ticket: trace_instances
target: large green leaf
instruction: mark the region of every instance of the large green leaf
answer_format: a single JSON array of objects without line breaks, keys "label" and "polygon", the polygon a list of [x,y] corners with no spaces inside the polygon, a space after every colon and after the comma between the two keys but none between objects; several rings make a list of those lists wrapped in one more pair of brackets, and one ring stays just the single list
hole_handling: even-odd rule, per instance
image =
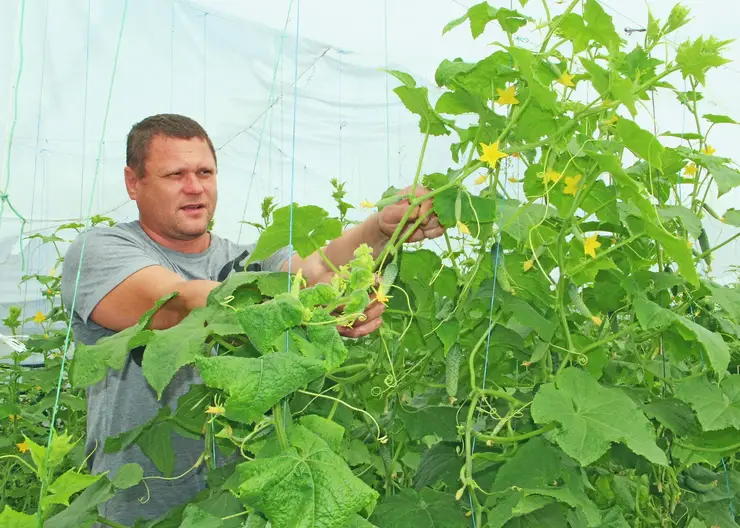
[{"label": "large green leaf", "polygon": [[220,528],[224,525],[221,517],[213,515],[205,511],[194,504],[187,504],[183,513],[182,522],[179,526],[179,528]]},{"label": "large green leaf", "polygon": [[212,312],[212,308],[199,308],[190,312],[178,325],[162,330],[152,330],[147,342],[142,364],[142,373],[160,398],[165,389],[180,368],[193,362],[196,358],[206,353],[205,341],[210,333],[205,323]]},{"label": "large green leaf", "polygon": [[602,44],[610,51],[614,51],[620,47],[621,40],[615,29],[611,16],[607,14],[600,4],[597,0],[587,0],[585,4],[583,17],[588,25],[589,32],[593,39]]},{"label": "large green leaf", "polygon": [[307,384],[324,373],[323,362],[303,357],[289,352],[277,352],[258,358],[247,358],[228,356],[196,358],[196,362],[206,386],[223,390],[228,396],[225,403],[225,414],[228,418],[248,424],[260,419],[265,412],[284,397]]},{"label": "large green leaf", "polygon": [[172,439],[173,423],[169,421],[163,421],[145,429],[137,439],[136,442],[142,451],[155,465],[160,472],[166,477],[171,477],[173,473],[175,465],[175,454],[172,443]]},{"label": "large green leaf", "polygon": [[247,263],[265,259],[271,256],[281,249],[287,247],[292,243],[292,249],[304,258],[315,252],[317,248],[323,247],[326,242],[339,237],[342,233],[342,224],[338,219],[329,217],[328,212],[317,206],[310,205],[302,206],[294,203],[292,207],[288,206],[277,209],[273,212],[273,222],[262,233],[253,252],[248,258]]},{"label": "large green leaf", "polygon": [[646,234],[662,244],[665,250],[676,262],[684,278],[693,285],[698,285],[699,279],[691,250],[684,239],[679,238],[671,234],[664,229],[657,214],[656,209],[646,196],[647,192],[644,187],[624,172],[618,159],[612,155],[592,154],[593,158],[597,161],[603,170],[610,172],[617,182],[623,199],[635,205],[643,221],[642,227]]},{"label": "large green leaf", "polygon": [[683,77],[694,76],[700,84],[705,84],[705,76],[707,71],[712,68],[721,66],[731,61],[721,56],[722,49],[733,41],[731,40],[720,40],[713,36],[706,38],[702,36],[693,41],[688,40],[683,42],[678,46],[676,57],[676,61],[681,70]]},{"label": "large green leaf", "polygon": [[44,497],[42,501],[42,507],[45,508],[52,504],[59,504],[69,506],[69,500],[71,496],[85,489],[100,479],[102,475],[91,475],[77,472],[73,469],[70,469],[58,477],[49,485],[49,494]]},{"label": "large green leaf", "polygon": [[273,349],[275,339],[285,334],[286,330],[301,323],[303,316],[303,308],[299,300],[289,294],[282,294],[275,298],[260,304],[247,306],[236,312],[237,319],[252,343],[259,352],[266,353]]},{"label": "large green leaf", "polygon": [[421,132],[425,133],[428,131],[431,136],[449,135],[448,125],[454,123],[439,115],[431,105],[429,101],[428,89],[425,87],[417,87],[414,79],[407,73],[396,71],[389,71],[404,84],[393,90],[409,111],[420,116],[420,120],[419,127]]},{"label": "large green leaf", "polygon": [[451,494],[444,493],[428,488],[423,488],[420,492],[410,489],[403,489],[398,492],[383,499],[378,505],[370,519],[374,523],[383,528],[465,528],[470,527],[470,522],[465,516],[461,503]]},{"label": "large green leaf", "polygon": [[637,156],[643,159],[658,170],[662,170],[663,147],[655,136],[649,132],[641,128],[634,122],[625,118],[621,118],[617,120],[616,128],[617,132],[622,139],[625,146]]},{"label": "large green leaf", "polygon": [[651,424],[629,397],[619,389],[603,387],[591,376],[578,368],[567,368],[559,373],[556,382],[544,385],[536,395],[532,405],[532,417],[538,423],[558,422],[561,427],[551,435],[566,453],[584,465],[592,464],[609,449],[612,443],[621,442],[638,454],[657,464],[668,465],[665,453],[655,444],[655,432]]},{"label": "large green leaf", "polygon": [[103,504],[114,496],[114,488],[106,477],[102,477],[86,488],[68,507],[44,522],[44,528],[73,528],[85,526],[89,526],[98,518],[98,505]]},{"label": "large green leaf", "polygon": [[287,450],[240,464],[227,485],[243,502],[264,514],[272,524],[272,528],[345,528],[360,511],[372,512],[379,494],[353,474],[342,457],[334,453],[324,440],[303,426],[295,425],[290,430],[290,446]]},{"label": "large green leaf", "polygon": [[472,37],[475,39],[483,33],[488,23],[492,21],[497,20],[505,32],[513,34],[526,24],[529,19],[516,11],[504,8],[496,8],[488,4],[488,2],[482,2],[471,7],[466,14],[448,23],[443,29],[443,34],[469,20]]},{"label": "large green leaf", "polygon": [[713,431],[733,427],[740,430],[740,375],[729,375],[722,380],[721,384],[712,383],[706,377],[680,380],[675,383],[675,392],[677,397],[689,404],[696,413],[699,421],[704,431]]},{"label": "large green leaf", "polygon": [[726,373],[730,358],[730,351],[722,336],[698,324],[692,320],[668,310],[649,300],[642,295],[636,295],[633,300],[633,304],[637,318],[641,326],[646,329],[661,328],[666,328],[671,325],[675,324],[680,333],[686,338],[695,339],[707,355],[710,365],[717,373],[721,379]]},{"label": "large green leaf", "polygon": [[0,514],[0,525],[4,528],[37,528],[37,514],[31,515],[21,512],[13,510],[9,505],[5,504],[4,508]]},{"label": "large green leaf", "polygon": [[507,49],[513,57],[523,78],[525,79],[529,88],[531,96],[536,100],[543,109],[552,110],[556,110],[557,98],[557,93],[554,91],[539,78],[538,73],[538,61],[530,51],[523,48],[513,47]]},{"label": "large green leaf", "polygon": [[701,221],[695,213],[686,207],[677,205],[672,206],[663,206],[658,209],[658,213],[662,219],[671,219],[678,218],[683,226],[691,236],[695,238],[699,237],[702,229],[702,225]]}]

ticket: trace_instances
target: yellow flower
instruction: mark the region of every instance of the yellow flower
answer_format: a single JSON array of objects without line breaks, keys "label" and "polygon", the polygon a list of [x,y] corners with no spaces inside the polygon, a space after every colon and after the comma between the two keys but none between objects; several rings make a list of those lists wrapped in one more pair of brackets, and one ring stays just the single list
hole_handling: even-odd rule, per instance
[{"label": "yellow flower", "polygon": [[47,288],[46,293],[50,295],[53,293],[51,289]]},{"label": "yellow flower", "polygon": [[519,100],[515,98],[516,91],[516,87],[513,85],[507,88],[506,90],[498,89],[497,90],[499,97],[496,101],[497,104],[502,105],[514,105],[519,104]]},{"label": "yellow flower", "polygon": [[13,422],[14,421],[20,420],[21,417],[17,415],[9,415],[9,421]]},{"label": "yellow flower", "polygon": [[697,172],[697,166],[693,163],[691,163],[685,167],[684,172],[687,175],[691,176],[695,176]]},{"label": "yellow flower", "polygon": [[512,177],[507,178],[509,179],[507,180],[512,183],[516,183],[519,181],[516,179],[517,178],[512,176]]},{"label": "yellow flower", "polygon": [[376,300],[380,303],[386,305],[389,301],[391,297],[386,295],[386,293],[383,289],[380,289],[376,290]]},{"label": "yellow flower", "polygon": [[41,312],[40,311],[36,313],[33,319],[34,322],[39,323],[39,324],[44,322],[46,320],[46,316]]},{"label": "yellow flower", "polygon": [[18,450],[22,453],[25,453],[29,451],[30,447],[26,439],[21,443],[17,443],[16,446]]},{"label": "yellow flower", "polygon": [[567,71],[562,74],[561,75],[556,81],[564,86],[569,87],[573,87],[575,86],[572,80],[574,76],[570,74],[569,75]]},{"label": "yellow flower", "polygon": [[551,182],[556,183],[562,178],[562,174],[556,171],[549,167],[546,172],[543,174],[544,180],[545,185]]},{"label": "yellow flower", "polygon": [[49,335],[45,333],[43,336],[46,340],[47,339],[49,338]]},{"label": "yellow flower", "polygon": [[478,185],[482,184],[486,182],[488,178],[488,176],[484,174],[481,174],[474,182],[474,184]]},{"label": "yellow flower", "polygon": [[716,151],[716,149],[715,149],[709,145],[706,145],[704,149],[702,149],[702,153],[706,154],[707,155],[713,155]]},{"label": "yellow flower", "polygon": [[564,194],[569,195],[575,196],[577,192],[578,186],[582,177],[580,174],[572,177],[565,177],[565,183]]},{"label": "yellow flower", "polygon": [[602,323],[602,319],[600,317],[596,316],[592,316],[591,318],[594,324],[599,325],[603,324]]},{"label": "yellow flower", "polygon": [[618,120],[618,115],[615,114],[610,118],[604,121],[603,123],[608,126],[609,125],[615,125]]},{"label": "yellow flower", "polygon": [[533,267],[533,263],[534,264],[532,259],[529,259],[523,263],[523,271],[528,271]]},{"label": "yellow flower", "polygon": [[506,158],[508,155],[505,153],[499,151],[499,140],[490,145],[481,144],[482,150],[483,148],[483,153],[479,159],[482,161],[488,162],[494,169],[499,159]]},{"label": "yellow flower", "polygon": [[55,277],[56,269],[57,268],[52,268],[49,273],[49,275],[53,277],[54,275]]},{"label": "yellow flower", "polygon": [[584,245],[584,253],[591,256],[592,258],[596,258],[596,248],[600,247],[601,243],[597,240],[599,236],[595,234],[585,239]]},{"label": "yellow flower", "polygon": [[519,159],[520,157],[520,156],[519,152],[516,152],[512,154],[512,157]]},{"label": "yellow flower", "polygon": [[457,223],[457,227],[460,232],[464,234],[470,235],[470,232],[468,228],[465,224],[458,220]]},{"label": "yellow flower", "polygon": [[206,411],[207,414],[210,414],[221,415],[225,413],[225,409],[222,406],[218,405],[216,406],[209,406]]},{"label": "yellow flower", "polygon": [[360,207],[366,209],[372,208],[375,207],[375,204],[369,201],[365,200],[360,203]]}]

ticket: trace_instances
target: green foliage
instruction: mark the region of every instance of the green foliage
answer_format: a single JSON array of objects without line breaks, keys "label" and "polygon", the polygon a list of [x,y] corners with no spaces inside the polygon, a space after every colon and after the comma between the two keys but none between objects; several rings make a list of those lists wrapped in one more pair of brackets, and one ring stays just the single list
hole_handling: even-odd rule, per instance
[{"label": "green foliage", "polygon": [[[150,330],[151,313],[130,329],[77,351],[69,380],[77,391],[119,368],[132,346],[145,346],[143,375],[160,396],[179,369],[194,369],[204,381],[143,425],[106,440],[106,453],[137,445],[166,477],[176,479],[171,434],[204,439],[203,455],[194,468],[208,473],[208,490],[148,526],[396,527],[529,526],[597,527],[666,526],[689,528],[732,525],[730,505],[737,511],[740,479],[735,460],[740,429],[740,294],[735,284],[722,285],[711,276],[712,247],[707,242],[706,216],[740,227],[740,213],[733,208],[718,216],[706,202],[740,186],[740,174],[707,143],[715,125],[737,124],[732,117],[701,113],[698,86],[727,61],[720,55],[728,42],[705,36],[681,43],[669,57],[662,50],[670,34],[691,22],[687,8],[676,5],[663,23],[650,12],[643,43],[629,46],[599,1],[549,2],[539,49],[531,49],[513,35],[535,21],[516,10],[479,3],[443,28],[444,34],[468,23],[473,39],[489,30],[507,41],[481,61],[443,60],[434,76],[443,93],[436,102],[407,72],[391,71],[400,101],[417,117],[424,139],[414,184],[427,187],[432,195],[416,197],[390,188],[376,205],[379,210],[406,197],[415,207],[428,198],[447,233],[441,250],[405,247],[401,225],[379,256],[361,245],[328,283],[307,286],[300,274],[238,272],[211,293],[205,305],[171,330]],[[304,258],[341,235],[349,208],[343,183],[332,181],[338,218],[315,206],[264,204],[254,260],[265,258],[289,244]],[[66,447],[55,452],[42,499],[51,526],[85,525],[98,503],[149,478],[138,466],[125,466],[114,477],[84,475],[65,466]],[[654,92],[675,92],[677,110],[691,115],[698,128],[677,133],[643,129],[643,111]],[[337,329],[355,323],[376,302],[388,303],[381,329],[359,340],[345,340]],[[451,166],[420,174],[429,136],[452,136]],[[15,501],[0,516],[6,523],[33,523],[35,511]],[[31,443],[23,460],[36,469],[46,448]],[[213,449],[234,463],[213,468]],[[23,315],[12,312],[6,320],[17,329]],[[20,412],[14,399],[7,404],[7,415]],[[691,90],[674,90],[686,78]],[[34,278],[53,285],[52,275]]]}]

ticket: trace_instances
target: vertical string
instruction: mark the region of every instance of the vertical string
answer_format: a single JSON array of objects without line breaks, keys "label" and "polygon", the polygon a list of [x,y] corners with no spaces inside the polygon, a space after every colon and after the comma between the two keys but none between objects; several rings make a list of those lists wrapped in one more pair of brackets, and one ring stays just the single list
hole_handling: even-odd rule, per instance
[{"label": "vertical string", "polygon": [[[42,54],[40,86],[38,107],[39,111],[36,130],[36,136],[33,172],[32,181],[31,210],[28,228],[30,234],[33,229],[33,224],[36,196],[36,192],[38,169],[38,163],[39,155],[44,151],[40,151],[40,133],[42,118],[45,65],[48,36],[49,0],[47,0],[46,5]],[[29,281],[25,281],[24,286],[24,308],[28,302],[28,291]],[[25,334],[25,320],[21,328],[21,335]],[[27,273],[24,268],[23,273]]]},{"label": "vertical string", "polygon": [[[267,104],[268,111],[272,112],[273,98],[277,75],[278,67],[280,67],[281,73],[281,87],[283,83],[282,58],[283,46],[287,32],[287,28],[290,18],[290,14],[292,10],[293,0],[291,0],[288,9],[283,30],[280,41],[279,48],[273,71],[272,79]],[[265,115],[259,134],[257,148],[248,186],[246,198],[243,209],[237,240],[237,244],[240,243],[247,212],[248,205],[250,200],[252,187],[256,173],[256,167],[261,149],[265,127],[266,127],[267,116]],[[281,147],[283,147],[284,113],[284,107],[281,103]],[[283,164],[281,155],[281,184],[282,182],[282,172]]]},{"label": "vertical string", "polygon": [[12,116],[5,152],[5,181],[2,189],[0,189],[0,225],[1,227],[4,210],[6,202],[13,213],[21,222],[21,226],[19,234],[19,242],[22,266],[25,271],[25,258],[23,244],[23,233],[26,222],[25,218],[15,209],[10,201],[8,194],[11,174],[11,156],[13,139],[18,117],[18,109],[19,87],[22,76],[24,61],[23,39],[25,15],[25,0],[21,0],[20,5],[18,36],[18,54],[19,58],[16,76],[11,95]]},{"label": "vertical string", "polygon": [[385,65],[386,73],[384,77],[385,81],[385,99],[386,121],[386,142],[387,176],[387,187],[391,187],[390,168],[390,135],[389,102],[389,93],[388,76],[387,72],[388,68],[388,28],[387,5],[387,0],[384,0],[384,39]]},{"label": "vertical string", "polygon": [[[294,207],[295,167],[296,137],[298,84],[298,68],[300,37],[300,0],[296,0],[296,27],[294,61],[293,109],[292,140],[291,173],[290,187],[289,216],[288,264],[288,293],[291,289],[292,259],[293,247],[292,243],[293,237]],[[284,426],[287,421],[287,399],[283,399],[283,416]],[[289,334],[286,330],[286,351],[289,347]]]},{"label": "vertical string", "polygon": [[83,218],[83,203],[86,161],[86,142],[87,120],[87,107],[89,79],[89,60],[90,40],[91,18],[91,0],[88,0],[87,7],[87,25],[86,34],[85,57],[85,78],[83,94],[82,129],[82,160],[79,205],[79,216],[81,222]]},{"label": "vertical string", "polygon": [[[95,188],[99,174],[101,153],[109,116],[111,102],[121,45],[128,7],[128,0],[123,0],[123,6],[118,36],[104,114],[96,166],[94,174],[88,207],[87,217],[89,221],[93,203]],[[49,423],[49,433],[45,453],[45,466],[48,472],[48,464],[54,433],[55,424],[63,382],[67,356],[71,335],[72,326],[70,323],[67,327],[56,390],[55,398]],[[76,276],[72,301],[69,313],[73,314],[75,310],[86,245],[86,237],[83,236],[79,263]],[[46,488],[43,482],[48,479],[42,479],[42,484],[39,494],[37,517],[37,528],[42,528],[44,521],[41,514],[42,503]]]}]

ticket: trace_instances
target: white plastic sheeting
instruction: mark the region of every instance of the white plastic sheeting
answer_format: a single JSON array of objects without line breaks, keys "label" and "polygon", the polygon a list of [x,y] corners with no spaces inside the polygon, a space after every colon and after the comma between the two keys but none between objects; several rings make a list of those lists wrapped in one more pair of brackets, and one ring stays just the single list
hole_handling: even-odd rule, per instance
[{"label": "white plastic sheeting", "polygon": [[[356,1],[310,1],[288,0],[265,2],[238,0],[7,0],[0,4],[0,103],[0,145],[6,147],[0,159],[0,192],[5,189],[14,208],[27,220],[20,244],[21,223],[6,204],[0,217],[0,319],[11,305],[22,305],[27,316],[46,307],[34,282],[19,286],[23,273],[48,273],[56,256],[53,247],[24,238],[35,233],[50,234],[57,225],[99,213],[123,222],[137,217],[136,205],[128,200],[123,182],[126,133],[134,122],[152,113],[171,112],[187,114],[205,125],[219,151],[219,203],[216,215],[216,232],[242,242],[254,239],[255,230],[238,222],[258,218],[261,198],[274,195],[279,203],[317,204],[332,210],[330,178],[346,182],[349,203],[376,198],[388,185],[403,186],[413,179],[421,140],[417,118],[407,112],[392,92],[398,81],[381,71],[385,66],[409,72],[436,97],[438,93],[433,81],[435,67],[443,58],[477,60],[494,51],[490,43],[504,40],[494,27],[474,41],[466,24],[443,36],[441,28],[473,3],[454,0]],[[733,0],[698,0],[684,3],[693,10],[694,21],[675,35],[675,42],[710,34],[723,38],[735,38],[737,7]],[[734,95],[740,72],[732,63],[709,74],[703,111],[740,118],[740,104]],[[648,18],[643,0],[602,1],[624,38],[637,44],[644,35],[621,30],[641,27]],[[691,118],[670,95],[655,101],[659,132],[689,130]],[[423,171],[444,171],[450,164],[449,137],[431,139]],[[740,130],[724,124],[711,141],[720,155],[733,156]],[[737,245],[724,247],[714,267],[718,278],[738,259]],[[517,34],[520,43],[534,48],[542,37],[532,24]],[[649,3],[656,17],[665,18],[674,2],[655,0]],[[738,200],[735,192],[711,203],[721,212]],[[723,240],[732,229],[717,223],[709,234],[713,241]],[[541,6],[531,1],[525,12],[541,20]],[[554,14],[565,8],[562,3],[549,1]],[[738,48],[732,46],[728,58],[739,59]],[[350,216],[360,219],[365,212],[355,209]],[[670,80],[679,87],[683,82],[679,74]],[[39,331],[31,323],[23,331]],[[651,120],[640,124],[652,129]]]}]

